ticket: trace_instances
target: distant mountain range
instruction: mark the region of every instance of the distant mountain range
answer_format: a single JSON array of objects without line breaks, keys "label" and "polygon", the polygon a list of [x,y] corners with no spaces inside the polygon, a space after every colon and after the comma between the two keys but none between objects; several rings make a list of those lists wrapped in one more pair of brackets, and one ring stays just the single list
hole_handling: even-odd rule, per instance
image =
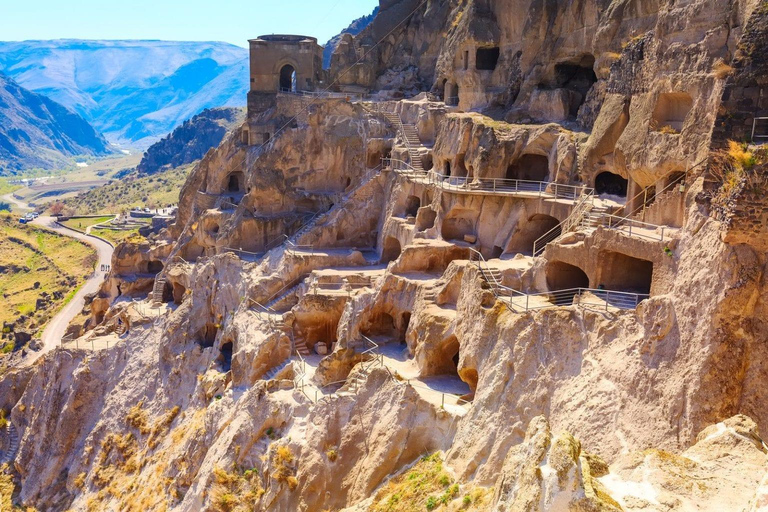
[{"label": "distant mountain range", "polygon": [[226,134],[241,125],[245,119],[246,112],[244,108],[229,108],[208,109],[186,121],[161,140],[151,146],[145,153],[137,169],[141,174],[153,174],[166,169],[178,167],[190,163],[203,157],[208,150],[218,146]]},{"label": "distant mountain range", "polygon": [[26,88],[45,95],[77,112],[111,141],[126,146],[147,147],[185,121],[207,108],[245,105],[248,86],[248,49],[220,42],[119,41],[54,40],[47,41],[0,42],[0,72],[4,72]]},{"label": "distant mountain range", "polygon": [[78,155],[103,156],[112,152],[106,139],[100,134],[82,117],[47,97],[27,90],[8,77],[0,74],[0,176],[12,175],[21,170],[36,167],[48,169],[72,164],[71,157]]}]

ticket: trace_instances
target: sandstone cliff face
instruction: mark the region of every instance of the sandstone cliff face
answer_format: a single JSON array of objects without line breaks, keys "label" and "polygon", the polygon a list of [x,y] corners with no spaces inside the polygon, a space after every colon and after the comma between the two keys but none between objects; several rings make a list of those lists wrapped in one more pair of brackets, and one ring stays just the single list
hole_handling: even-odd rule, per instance
[{"label": "sandstone cliff face", "polygon": [[[336,97],[311,99],[283,93],[204,157],[182,190],[176,223],[143,246],[124,245],[115,253],[114,272],[91,310],[98,326],[84,338],[94,349],[56,349],[30,370],[0,380],[22,445],[13,459],[23,503],[53,510],[528,510],[532,511],[757,510],[764,506],[768,456],[759,432],[768,423],[765,241],[760,198],[739,188],[725,217],[709,198],[714,177],[688,162],[708,158],[716,112],[726,80],[712,69],[718,59],[729,60],[754,4],[513,4],[498,2],[409,2],[384,1],[374,23],[336,52],[331,71],[341,69],[365,42],[386,39],[352,74],[348,86],[367,84],[385,97],[445,84],[459,86],[459,106],[427,96],[371,103]],[[600,189],[578,221],[566,228],[604,171],[623,178],[626,199]],[[534,244],[559,226],[562,234],[543,247]],[[610,291],[634,298],[630,305],[611,302]],[[116,333],[118,317],[129,331]],[[496,69],[488,68],[498,46]]]}]

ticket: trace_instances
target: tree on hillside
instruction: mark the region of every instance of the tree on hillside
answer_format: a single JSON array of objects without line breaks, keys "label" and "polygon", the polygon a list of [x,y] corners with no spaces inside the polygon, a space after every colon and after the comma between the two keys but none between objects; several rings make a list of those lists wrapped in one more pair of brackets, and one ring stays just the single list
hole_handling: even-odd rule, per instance
[{"label": "tree on hillside", "polygon": [[49,208],[50,213],[54,216],[59,216],[63,214],[65,208],[65,204],[59,201],[57,201],[52,204]]}]

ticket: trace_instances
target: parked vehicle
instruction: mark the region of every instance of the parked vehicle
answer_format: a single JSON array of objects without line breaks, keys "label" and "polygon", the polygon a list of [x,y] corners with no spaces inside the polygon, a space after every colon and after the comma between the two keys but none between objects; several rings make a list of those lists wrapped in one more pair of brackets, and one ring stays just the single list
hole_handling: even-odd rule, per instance
[{"label": "parked vehicle", "polygon": [[22,217],[20,218],[19,219],[19,223],[24,224],[28,223],[29,221],[26,217]]}]

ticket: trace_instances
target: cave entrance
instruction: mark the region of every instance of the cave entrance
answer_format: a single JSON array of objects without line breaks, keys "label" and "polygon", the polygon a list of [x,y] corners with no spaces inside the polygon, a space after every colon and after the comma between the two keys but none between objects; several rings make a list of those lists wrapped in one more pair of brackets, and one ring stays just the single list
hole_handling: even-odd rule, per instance
[{"label": "cave entrance", "polygon": [[241,171],[237,171],[229,174],[227,180],[227,192],[236,193],[241,192],[244,188],[244,175]]},{"label": "cave entrance", "polygon": [[441,344],[434,371],[435,375],[446,375],[459,378],[458,368],[460,356],[460,346],[458,340],[455,335],[452,335]]},{"label": "cave entrance", "polygon": [[409,326],[411,318],[411,312],[404,312],[401,316],[400,343],[405,345],[406,341],[406,336]]},{"label": "cave entrance", "polygon": [[281,68],[280,75],[280,90],[283,92],[297,92],[297,76],[296,71],[294,67],[288,64],[287,64]]},{"label": "cave entrance", "polygon": [[637,258],[613,251],[605,251],[602,255],[599,276],[600,287],[611,290],[642,294],[650,294],[653,275],[653,262]]},{"label": "cave entrance", "polygon": [[416,216],[421,205],[421,201],[419,197],[412,195],[407,197],[406,201],[405,210],[405,216],[408,217],[416,217]]},{"label": "cave entrance", "polygon": [[628,186],[628,180],[617,174],[606,171],[597,175],[595,179],[595,190],[598,195],[605,194],[626,198]]},{"label": "cave entrance", "polygon": [[506,174],[506,179],[511,180],[522,180],[543,182],[548,181],[549,175],[549,161],[546,156],[533,154],[525,154],[509,165]]},{"label": "cave entrance", "polygon": [[500,54],[500,49],[497,47],[493,47],[489,48],[478,48],[476,52],[476,70],[485,70],[492,71],[496,69]]},{"label": "cave entrance", "polygon": [[401,253],[402,250],[401,245],[398,239],[390,236],[391,237],[387,237],[384,243],[382,253],[382,262],[387,263],[391,262],[397,259]]},{"label": "cave entrance", "polygon": [[198,344],[203,348],[213,347],[218,331],[218,327],[214,324],[208,323],[200,329],[195,336]]},{"label": "cave entrance", "polygon": [[589,278],[583,270],[576,266],[558,261],[553,261],[548,264],[546,268],[546,278],[548,287],[551,292],[558,292],[553,294],[551,299],[554,304],[558,306],[564,306],[572,304],[575,296],[579,294],[581,288],[589,288]]},{"label": "cave entrance", "polygon": [[400,334],[396,326],[394,318],[389,314],[385,312],[380,312],[373,317],[369,322],[368,328],[365,333],[367,336],[374,337],[380,336],[388,339],[389,340],[400,340]]},{"label": "cave entrance", "polygon": [[220,349],[220,353],[217,359],[220,365],[223,372],[227,372],[231,370],[232,359],[233,351],[233,343],[234,342],[230,341],[223,344]]},{"label": "cave entrance", "polygon": [[452,177],[465,177],[469,174],[465,163],[465,154],[461,153],[456,155],[455,161],[455,165],[453,169]]},{"label": "cave entrance", "polygon": [[465,237],[470,237],[475,236],[474,222],[473,218],[476,213],[472,210],[466,209],[453,209],[443,221],[441,228],[441,234],[444,240],[450,240],[465,241]]},{"label": "cave entrance", "polygon": [[173,284],[167,281],[163,287],[162,298],[162,303],[169,303],[174,301],[173,288]]},{"label": "cave entrance", "polygon": [[[535,242],[544,235],[548,233],[559,226],[560,222],[557,218],[544,214],[535,214],[528,219],[528,221],[519,226],[518,230],[511,237],[507,246],[506,252],[514,254],[518,253],[532,255]],[[559,235],[559,230],[557,230],[557,235]]]},{"label": "cave entrance", "polygon": [[179,283],[175,282],[173,284],[173,301],[177,304],[181,304],[186,293],[186,288]]},{"label": "cave entrance", "polygon": [[652,115],[652,129],[659,130],[678,133],[682,130],[685,120],[693,105],[692,97],[687,93],[679,92],[673,93],[664,93],[660,94]]},{"label": "cave entrance", "polygon": [[162,262],[157,260],[152,260],[148,262],[147,267],[147,272],[150,273],[156,274],[162,271],[164,267]]},{"label": "cave entrance", "polygon": [[597,81],[597,79],[594,69],[595,59],[593,55],[587,54],[582,57],[578,62],[568,62],[560,63],[555,65],[555,76],[554,81],[557,88],[564,88],[571,92],[571,99],[569,103],[569,116],[576,117],[579,109],[586,99],[588,92]]}]

